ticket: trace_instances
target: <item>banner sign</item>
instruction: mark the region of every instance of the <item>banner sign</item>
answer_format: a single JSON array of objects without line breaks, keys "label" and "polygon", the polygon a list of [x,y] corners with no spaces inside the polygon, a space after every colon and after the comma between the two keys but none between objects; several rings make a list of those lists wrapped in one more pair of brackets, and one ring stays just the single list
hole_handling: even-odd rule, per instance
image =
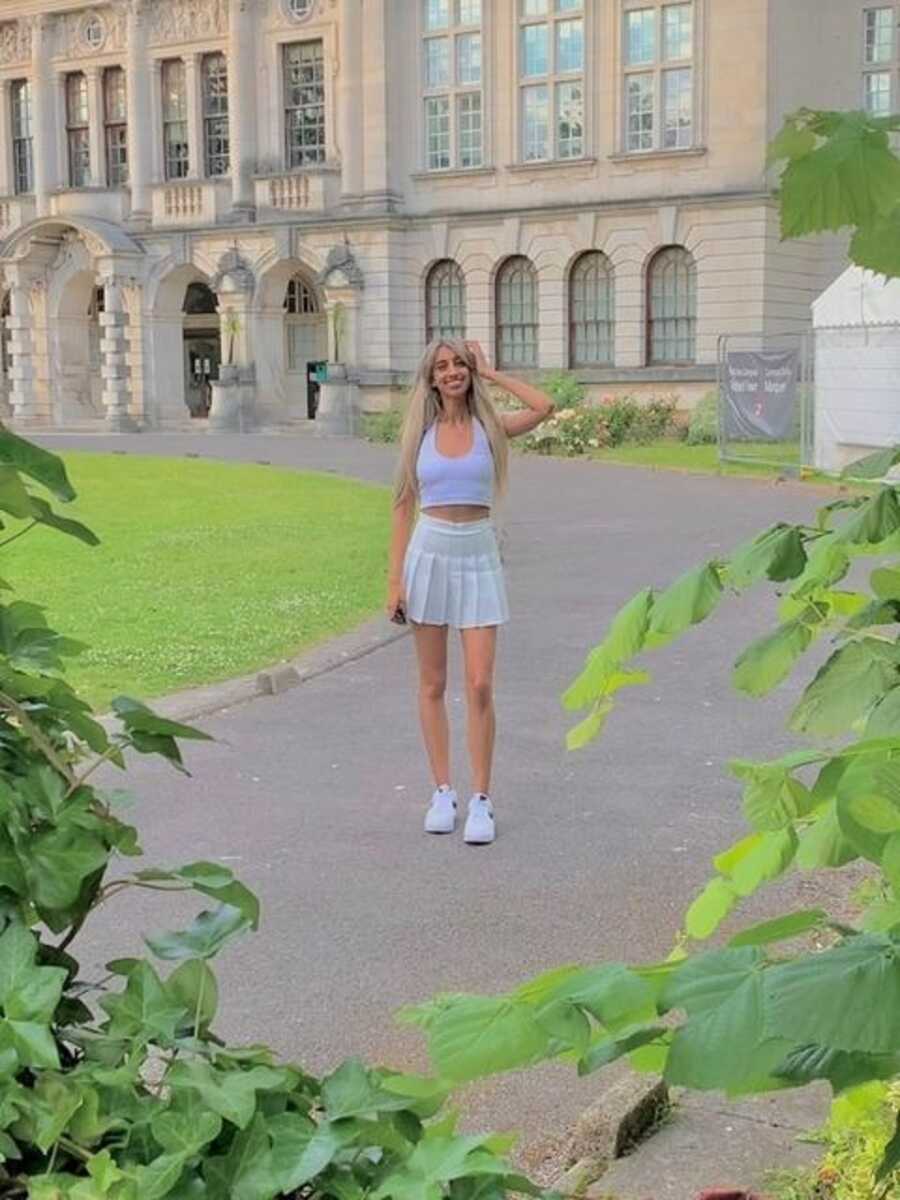
[{"label": "banner sign", "polygon": [[788,442],[795,434],[795,410],[798,400],[799,350],[770,352],[748,351],[730,351],[726,353],[722,380],[724,433],[727,440]]}]

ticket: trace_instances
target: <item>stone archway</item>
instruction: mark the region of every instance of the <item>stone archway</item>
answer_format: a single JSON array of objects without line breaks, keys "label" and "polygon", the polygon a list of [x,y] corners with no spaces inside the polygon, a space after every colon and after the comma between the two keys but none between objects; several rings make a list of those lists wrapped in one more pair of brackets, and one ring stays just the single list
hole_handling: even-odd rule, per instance
[{"label": "stone archway", "polygon": [[150,303],[149,348],[153,374],[153,408],[149,418],[155,427],[175,427],[208,414],[211,381],[217,378],[220,353],[218,307],[210,279],[191,262],[174,266],[159,280]]},{"label": "stone archway", "polygon": [[327,321],[324,297],[309,266],[295,258],[285,258],[276,263],[261,276],[256,296],[254,333],[260,398],[264,397],[278,419],[306,421],[314,414],[317,400],[318,385],[311,377],[313,364],[327,360],[328,346]]}]

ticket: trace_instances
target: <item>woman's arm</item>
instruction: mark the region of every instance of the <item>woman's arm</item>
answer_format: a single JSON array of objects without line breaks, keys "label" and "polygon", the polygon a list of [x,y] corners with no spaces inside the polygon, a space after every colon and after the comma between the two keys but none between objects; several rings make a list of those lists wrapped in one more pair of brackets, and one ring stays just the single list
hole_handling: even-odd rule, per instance
[{"label": "woman's arm", "polygon": [[399,606],[405,607],[405,596],[403,586],[403,564],[410,537],[415,511],[415,497],[407,490],[399,501],[395,502],[392,512],[392,529],[389,554],[386,611],[388,616],[392,617]]},{"label": "woman's arm", "polygon": [[476,369],[481,377],[512,395],[526,406],[527,411],[504,413],[499,415],[509,437],[519,436],[531,431],[552,414],[554,407],[552,399],[539,389],[516,378],[498,371],[488,364],[483,350],[478,342],[467,342],[476,360]]}]

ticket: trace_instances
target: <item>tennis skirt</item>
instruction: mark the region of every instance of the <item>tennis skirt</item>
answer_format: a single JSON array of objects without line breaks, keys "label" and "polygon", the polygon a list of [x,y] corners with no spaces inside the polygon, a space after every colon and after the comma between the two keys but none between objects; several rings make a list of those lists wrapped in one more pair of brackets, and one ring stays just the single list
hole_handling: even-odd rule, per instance
[{"label": "tennis skirt", "polygon": [[447,521],[421,514],[410,539],[404,563],[404,580],[408,620],[420,624],[466,628],[501,625],[508,621],[509,613],[503,573],[494,526],[489,519],[458,523]]}]

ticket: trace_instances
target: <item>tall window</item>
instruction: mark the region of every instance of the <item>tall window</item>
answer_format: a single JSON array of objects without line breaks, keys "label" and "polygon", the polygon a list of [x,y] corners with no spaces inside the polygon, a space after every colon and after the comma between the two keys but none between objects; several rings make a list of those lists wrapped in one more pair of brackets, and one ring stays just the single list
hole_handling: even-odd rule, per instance
[{"label": "tall window", "polygon": [[69,180],[69,186],[77,188],[90,185],[90,157],[88,93],[86,76],[81,71],[66,75],[65,85]]},{"label": "tall window", "polygon": [[324,324],[316,295],[309,285],[299,276],[295,276],[288,285],[284,302],[288,371],[305,371],[309,362],[322,360],[325,356],[323,341]]},{"label": "tall window", "polygon": [[202,58],[202,87],[205,172],[208,177],[228,175],[230,163],[227,62],[224,53],[211,53]]},{"label": "tall window", "polygon": [[286,152],[285,159],[287,168],[300,167],[324,162],[326,156],[324,59],[323,42],[309,41],[283,46],[283,68]]},{"label": "tall window", "polygon": [[426,281],[426,338],[428,342],[441,337],[463,339],[466,333],[465,280],[459,265],[451,260],[442,260],[434,265],[429,272]]},{"label": "tall window", "polygon": [[695,359],[696,323],[696,272],[693,258],[683,247],[673,246],[661,250],[652,260],[648,268],[647,289],[647,354],[649,363],[692,363]]},{"label": "tall window", "polygon": [[104,71],[103,86],[106,162],[107,186],[118,187],[127,183],[128,176],[127,153],[127,107],[125,71],[119,67],[111,67]]},{"label": "tall window", "polygon": [[641,4],[638,0],[628,0],[623,23],[624,103],[625,123],[624,142],[627,152],[688,149],[695,144],[694,53],[694,2]]},{"label": "tall window", "polygon": [[34,187],[33,152],[32,98],[31,84],[29,80],[14,80],[11,86],[11,112],[14,177],[14,189],[16,194],[30,193]]},{"label": "tall window", "polygon": [[189,156],[187,110],[187,95],[185,65],[182,59],[166,60],[162,65],[162,76],[164,175],[167,180],[186,178],[189,172]]},{"label": "tall window", "polygon": [[482,79],[482,0],[419,0],[424,11],[422,57],[425,133],[425,160],[427,169],[476,168],[483,165],[484,151]]},{"label": "tall window", "polygon": [[606,256],[598,252],[588,252],[578,258],[571,271],[569,294],[570,348],[570,362],[571,366],[608,365],[614,362],[614,282],[611,266]]},{"label": "tall window", "polygon": [[517,256],[507,260],[498,271],[496,285],[497,363],[501,366],[511,368],[529,368],[538,366],[538,287],[535,269],[527,258]]},{"label": "tall window", "polygon": [[864,13],[864,43],[863,104],[866,111],[873,116],[888,116],[897,106],[896,86],[898,63],[898,12],[894,5],[867,9]]},{"label": "tall window", "polygon": [[517,0],[520,6],[519,53],[521,156],[524,161],[579,158],[585,153],[584,128],[584,24],[582,0]]}]

